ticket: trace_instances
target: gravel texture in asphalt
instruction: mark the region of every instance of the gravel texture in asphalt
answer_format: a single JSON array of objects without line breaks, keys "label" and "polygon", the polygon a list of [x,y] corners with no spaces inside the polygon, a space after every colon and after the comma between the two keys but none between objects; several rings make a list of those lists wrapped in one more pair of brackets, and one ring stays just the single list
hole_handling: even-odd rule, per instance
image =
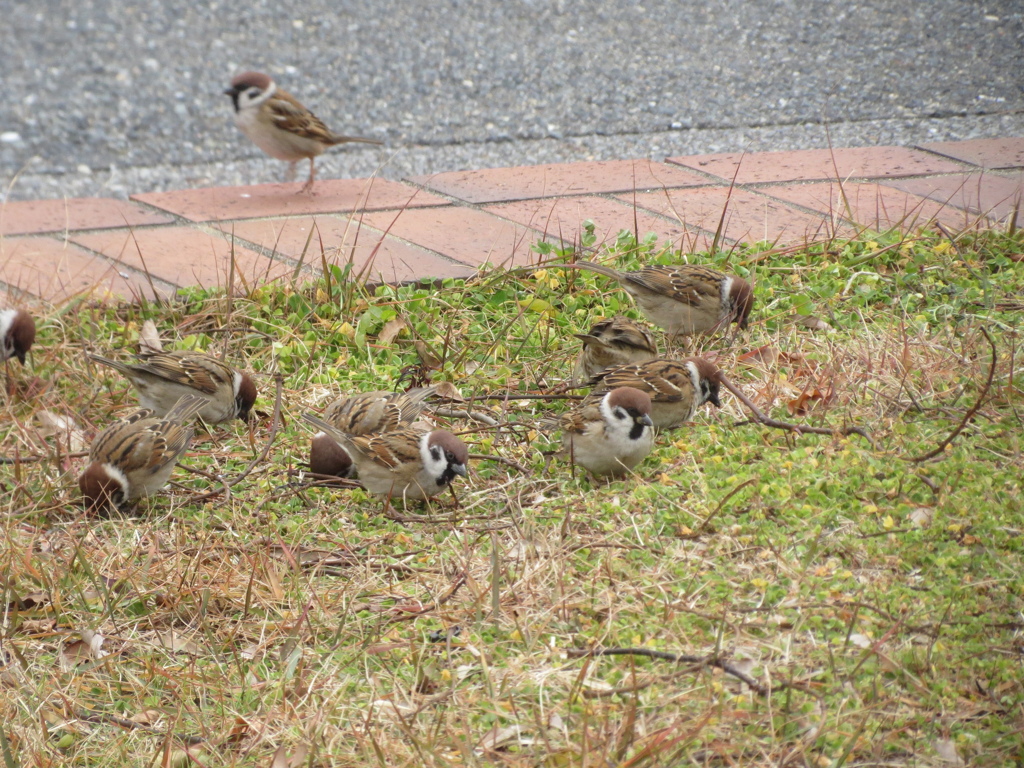
[{"label": "gravel texture in asphalt", "polygon": [[266,71],[337,131],[381,138],[385,149],[349,144],[317,161],[322,177],[381,174],[388,178],[473,167],[730,151],[809,148],[833,145],[849,146],[1024,135],[1024,3],[961,0],[834,2],[830,0],[604,0],[433,0],[426,2],[323,0],[184,2],[180,0],[39,0],[0,0],[0,42],[7,107],[0,116],[0,179],[11,198],[109,195],[192,186],[283,180],[286,165],[266,158],[234,128],[229,99],[221,93],[233,74],[246,68]]}]

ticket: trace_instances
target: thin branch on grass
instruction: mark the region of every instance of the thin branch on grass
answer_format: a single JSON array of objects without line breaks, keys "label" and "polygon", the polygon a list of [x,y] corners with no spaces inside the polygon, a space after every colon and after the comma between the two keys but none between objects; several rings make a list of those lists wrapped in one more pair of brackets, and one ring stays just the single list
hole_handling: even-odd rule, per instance
[{"label": "thin branch on grass", "polygon": [[98,712],[78,711],[75,716],[82,721],[103,724],[113,724],[131,730],[141,730],[150,733],[175,739],[188,746],[193,746],[207,742],[204,737],[166,732],[149,725],[137,722],[106,713]]},{"label": "thin branch on grass", "polygon": [[784,682],[774,687],[766,687],[730,662],[714,655],[704,656],[671,653],[642,648],[599,648],[583,649],[578,648],[566,649],[566,653],[569,658],[589,658],[601,656],[622,655],[639,656],[655,659],[719,668],[725,673],[735,677],[743,682],[760,695],[766,696],[771,693],[792,686]]},{"label": "thin branch on grass", "polygon": [[486,400],[537,400],[546,401],[569,400],[583,400],[587,395],[549,394],[515,393],[508,392],[500,394],[488,394],[466,397],[465,401]]},{"label": "thin branch on grass", "polygon": [[476,421],[491,427],[497,427],[501,424],[492,417],[479,411],[448,407],[446,408],[437,408],[433,411],[436,415],[451,418],[458,418]]},{"label": "thin branch on grass", "polygon": [[388,624],[411,620],[428,613],[435,611],[454,597],[461,588],[467,582],[467,574],[464,570],[458,576],[447,593],[420,610],[408,612],[400,616],[394,616],[389,619]]},{"label": "thin branch on grass", "polygon": [[948,445],[960,434],[970,420],[978,411],[987,396],[993,382],[997,363],[997,349],[995,344],[986,329],[981,328],[981,332],[990,345],[991,351],[991,360],[986,381],[974,405],[966,412],[958,426],[934,449],[922,455],[914,457],[903,457],[905,461],[916,463],[927,461],[943,453]]},{"label": "thin branch on grass", "polygon": [[[11,465],[18,464],[33,463],[50,460],[55,458],[54,456],[40,455],[35,454],[33,455],[14,457],[0,456],[0,465]],[[65,453],[59,457],[66,459],[87,457],[90,451],[79,451],[81,452]]]},{"label": "thin branch on grass", "polygon": [[714,510],[694,529],[692,533],[682,537],[688,539],[697,538],[705,533],[712,520],[719,514],[729,500],[741,490],[755,483],[757,478],[750,478],[734,488],[722,499]]},{"label": "thin branch on grass", "polygon": [[720,374],[720,383],[740,400],[752,414],[756,422],[768,427],[787,430],[799,434],[818,434],[836,436],[836,435],[847,436],[857,434],[865,438],[873,448],[874,444],[866,429],[855,426],[836,429],[795,424],[774,419],[767,416],[734,384],[723,374]]},{"label": "thin branch on grass", "polygon": [[470,454],[469,458],[473,460],[488,461],[492,461],[504,464],[523,474],[528,474],[530,470],[520,463],[508,458],[499,455],[479,454]]}]

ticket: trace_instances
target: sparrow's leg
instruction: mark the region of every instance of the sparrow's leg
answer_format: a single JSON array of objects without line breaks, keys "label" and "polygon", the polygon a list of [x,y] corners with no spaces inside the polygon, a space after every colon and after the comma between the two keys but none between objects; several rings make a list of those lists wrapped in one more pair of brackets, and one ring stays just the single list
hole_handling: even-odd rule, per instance
[{"label": "sparrow's leg", "polygon": [[309,157],[310,167],[310,173],[307,181],[301,190],[301,193],[305,193],[312,194],[312,191],[315,178],[315,161],[313,157]]}]

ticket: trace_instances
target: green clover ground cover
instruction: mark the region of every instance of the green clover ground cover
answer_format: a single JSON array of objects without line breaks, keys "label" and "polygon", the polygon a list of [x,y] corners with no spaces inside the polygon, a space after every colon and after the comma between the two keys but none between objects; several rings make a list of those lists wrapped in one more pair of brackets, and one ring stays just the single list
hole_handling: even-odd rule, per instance
[{"label": "green clover ground cover", "polygon": [[[860,425],[872,438],[800,434],[759,425],[731,394],[717,411],[706,405],[692,426],[660,435],[654,452],[629,479],[602,485],[541,454],[552,444],[538,420],[572,402],[526,398],[559,389],[571,372],[579,331],[615,312],[637,316],[627,296],[601,277],[557,268],[571,254],[541,242],[543,269],[528,274],[488,273],[469,281],[362,289],[337,268],[311,286],[270,285],[232,296],[194,291],[172,305],[106,307],[74,302],[42,317],[31,369],[13,370],[1,433],[3,606],[0,715],[4,765],[361,765],[848,765],[1017,764],[1024,759],[1022,413],[1019,331],[1024,283],[1021,234],[988,232],[968,236],[860,239],[784,250],[758,246],[684,257],[742,275],[755,283],[756,308],[748,332],[698,344],[763,411],[790,423],[837,428]],[[89,437],[135,403],[126,381],[86,363],[84,350],[128,355],[146,319],[154,320],[167,346],[215,350],[260,375],[259,419],[200,431],[168,491],[129,514],[89,519],[78,504],[76,478]],[[423,383],[451,381],[463,399],[436,421],[461,434],[475,455],[470,479],[428,507],[399,508],[391,515],[361,490],[315,483],[303,471],[310,435],[299,417],[341,393]],[[683,259],[654,241],[624,236],[595,256],[624,268]],[[569,650],[640,648],[695,657],[694,663],[627,654],[577,658]],[[72,418],[79,433],[44,427],[40,412]],[[962,426],[936,458],[914,461],[941,445]]]}]

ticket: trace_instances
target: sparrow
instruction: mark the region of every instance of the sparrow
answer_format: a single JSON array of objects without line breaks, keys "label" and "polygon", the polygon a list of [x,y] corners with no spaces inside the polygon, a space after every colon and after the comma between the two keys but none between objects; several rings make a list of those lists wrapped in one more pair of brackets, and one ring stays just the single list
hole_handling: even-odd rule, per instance
[{"label": "sparrow", "polygon": [[430,431],[413,427],[403,427],[393,431],[373,435],[349,436],[313,414],[305,414],[303,418],[335,440],[349,454],[358,474],[360,483],[372,494],[391,498],[400,497],[404,499],[421,500],[434,496],[445,489],[457,475],[465,477],[468,473],[468,449],[457,437],[445,430]]},{"label": "sparrow", "polygon": [[736,322],[740,329],[746,329],[753,303],[753,294],[750,284],[740,277],[728,275],[701,265],[649,266],[635,272],[620,272],[604,265],[583,261],[565,266],[594,271],[616,280],[632,297],[647,319],[667,332],[670,337],[709,334],[722,330],[732,322]]},{"label": "sparrow", "polygon": [[301,190],[307,192],[312,191],[315,175],[314,159],[329,147],[346,142],[357,142],[380,145],[381,141],[368,138],[340,135],[331,132],[322,121],[290,94],[280,89],[268,75],[257,72],[245,72],[236,76],[224,93],[231,97],[235,111],[235,122],[239,129],[264,152],[274,158],[291,163],[290,174],[293,178],[297,162],[307,158],[310,163],[309,179]]},{"label": "sparrow", "polygon": [[26,355],[34,342],[36,331],[35,322],[31,315],[21,309],[6,309],[0,311],[0,362],[16,357],[23,366],[26,361]]},{"label": "sparrow", "polygon": [[[410,425],[422,412],[426,399],[436,391],[436,387],[428,387],[405,393],[396,393],[380,391],[361,393],[335,400],[324,410],[323,419],[338,430],[350,436],[359,436],[373,433],[390,432]],[[323,431],[316,433],[312,439],[310,451],[310,468],[313,473],[347,478],[355,475],[355,468],[349,455],[344,448]]]},{"label": "sparrow", "polygon": [[658,350],[654,338],[647,328],[626,317],[620,315],[594,323],[587,334],[573,334],[583,341],[583,347],[577,359],[574,371],[574,381],[588,381],[607,368],[619,365],[644,362],[658,356]]},{"label": "sparrow", "polygon": [[593,402],[585,404],[561,417],[558,422],[563,429],[562,454],[595,476],[613,476],[625,474],[643,460],[653,448],[654,429],[651,416],[652,406],[651,399],[645,392],[629,387],[618,387],[608,392]]},{"label": "sparrow", "polygon": [[187,393],[160,419],[149,409],[140,409],[106,428],[95,439],[91,447],[88,465],[79,479],[79,486],[89,508],[98,509],[130,503],[156,492],[166,484],[176,463],[187,448],[193,436],[193,429],[189,423],[206,403],[206,397]]},{"label": "sparrow", "polygon": [[136,388],[141,405],[154,411],[157,418],[166,415],[184,394],[203,394],[205,401],[199,414],[207,423],[219,423],[235,418],[247,420],[257,396],[256,388],[249,374],[235,370],[211,355],[188,351],[164,351],[139,354],[140,363],[126,364],[89,353],[89,359],[113,368],[126,376]]},{"label": "sparrow", "polygon": [[678,361],[661,358],[635,365],[620,366],[606,370],[594,380],[591,394],[584,399],[583,404],[592,404],[600,400],[604,393],[619,387],[631,387],[648,394],[652,402],[651,417],[658,430],[673,428],[692,420],[699,406],[709,401],[719,408],[720,371],[712,362],[700,357],[693,357]]}]

